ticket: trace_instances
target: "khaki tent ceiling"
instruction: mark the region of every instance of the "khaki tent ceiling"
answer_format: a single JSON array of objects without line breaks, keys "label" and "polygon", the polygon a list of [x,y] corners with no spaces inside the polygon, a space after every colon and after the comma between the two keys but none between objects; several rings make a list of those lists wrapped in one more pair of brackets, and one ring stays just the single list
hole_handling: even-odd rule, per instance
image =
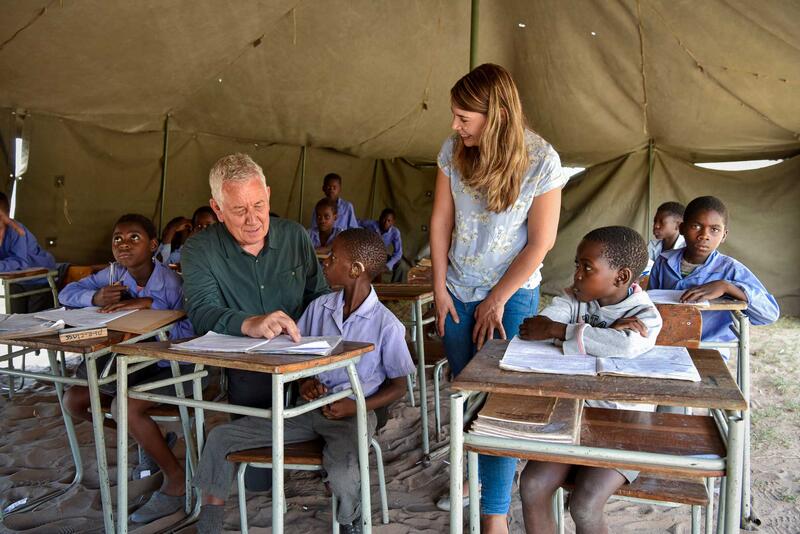
[{"label": "khaki tent ceiling", "polygon": [[[54,252],[61,260],[88,261],[107,255],[107,227],[121,210],[158,214],[163,118],[170,114],[170,144],[165,216],[186,213],[209,197],[202,176],[216,158],[232,150],[250,151],[271,175],[276,210],[307,223],[322,173],[335,169],[346,175],[346,190],[361,215],[373,215],[389,202],[398,209],[410,257],[424,241],[433,169],[413,167],[405,161],[432,162],[450,128],[448,89],[468,68],[471,4],[468,0],[146,1],[5,0],[0,6],[0,126],[5,158],[0,165],[10,169],[12,138],[21,134],[30,140],[30,167],[19,187],[19,215],[38,235],[58,237]],[[686,162],[790,157],[800,152],[800,3],[792,1],[581,1],[480,1],[478,60],[505,64],[516,77],[530,124],[556,147],[565,163],[593,167],[566,188],[560,240],[548,258],[546,287],[553,290],[568,279],[575,240],[586,230],[605,223],[628,224],[648,234],[648,214],[664,199],[688,200],[698,194],[717,194],[733,206],[735,226],[727,246],[749,264],[788,305],[800,307],[800,244],[793,234],[785,244],[762,219],[764,206],[785,205],[785,211],[771,210],[776,224],[791,228],[797,223],[798,165],[794,160],[757,172],[725,174],[695,168]],[[781,250],[782,271],[751,243]],[[53,175],[67,175],[65,187],[54,187]],[[299,180],[304,145],[307,180]]]}]

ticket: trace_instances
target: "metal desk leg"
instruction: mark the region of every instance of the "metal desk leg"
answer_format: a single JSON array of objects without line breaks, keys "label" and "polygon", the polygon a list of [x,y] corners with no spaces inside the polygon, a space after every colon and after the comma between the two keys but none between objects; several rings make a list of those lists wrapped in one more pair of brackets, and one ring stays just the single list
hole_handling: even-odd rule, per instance
[{"label": "metal desk leg", "polygon": [[[67,436],[76,471],[73,481],[70,486],[78,484],[81,482],[83,475],[83,469],[78,440],[75,432],[74,423],[71,417],[64,406],[63,397],[64,388],[63,384],[59,382],[54,383],[62,414],[67,432]],[[63,368],[59,365],[56,351],[48,350],[49,363],[53,374],[64,375]]]},{"label": "metal desk leg", "polygon": [[724,532],[728,534],[738,533],[741,519],[742,469],[742,465],[744,438],[744,420],[740,412],[727,412],[728,426],[728,447],[726,465],[726,487]]},{"label": "metal desk leg", "polygon": [[361,505],[362,528],[364,533],[371,534],[371,496],[369,462],[369,443],[370,439],[368,434],[367,413],[363,392],[355,365],[352,361],[347,366],[347,371],[357,406],[357,415],[358,451],[360,475]]},{"label": "metal desk leg", "polygon": [[272,436],[273,440],[272,447],[273,454],[272,459],[272,533],[277,534],[284,534],[284,505],[285,501],[284,488],[284,433],[283,406],[284,400],[283,393],[284,385],[282,376],[278,374],[272,374]]},{"label": "metal desk leg", "polygon": [[[469,512],[470,534],[480,534],[480,493],[478,479],[478,453],[470,451],[467,453],[468,461],[469,502]],[[459,504],[451,502],[451,506]]]},{"label": "metal desk leg", "polygon": [[742,501],[741,528],[748,528],[751,523],[759,526],[760,522],[751,506],[751,476],[750,453],[750,436],[751,416],[749,408],[750,404],[751,376],[750,370],[749,331],[750,324],[747,316],[740,311],[736,311],[734,315],[738,322],[738,334],[739,338],[738,349],[738,365],[739,385],[744,397],[748,404],[748,409],[743,413],[744,427],[744,436],[742,474]]},{"label": "metal desk leg", "polygon": [[463,529],[463,493],[463,418],[465,393],[451,394],[450,409],[450,497],[451,501],[450,520],[450,534],[461,534]]},{"label": "metal desk leg", "polygon": [[[112,503],[103,426],[104,416],[101,404],[95,355],[93,352],[85,356],[92,422],[96,453],[105,532],[113,532],[114,526]],[[125,445],[120,449],[126,451],[125,464],[118,464],[118,486],[123,486],[122,481],[127,481],[127,396],[124,403],[118,400],[117,405],[125,407],[125,422],[123,426],[125,430]],[[124,386],[127,391],[127,366],[124,366],[122,373],[125,377]],[[120,521],[121,525],[126,523],[127,514]],[[126,511],[126,506],[121,510]],[[118,444],[120,439],[118,435]]]},{"label": "metal desk leg", "polygon": [[58,298],[58,292],[56,284],[55,276],[57,275],[50,271],[47,276],[47,282],[50,287],[53,298],[53,307],[57,309],[59,305]]},{"label": "metal desk leg", "polygon": [[[128,522],[128,479],[127,475],[128,453],[128,416],[127,395],[128,369],[127,358],[120,355],[117,359],[117,470],[118,474],[117,481],[117,513],[118,517],[117,534],[127,534]],[[106,532],[113,532],[113,522],[110,530],[106,523]],[[89,370],[90,381],[92,375]],[[98,452],[98,460],[101,458]]]},{"label": "metal desk leg", "polygon": [[414,318],[416,337],[416,349],[418,360],[418,370],[419,392],[422,434],[423,460],[423,465],[427,466],[430,465],[430,449],[428,428],[427,395],[425,364],[423,323],[422,305],[419,299],[414,302]]}]

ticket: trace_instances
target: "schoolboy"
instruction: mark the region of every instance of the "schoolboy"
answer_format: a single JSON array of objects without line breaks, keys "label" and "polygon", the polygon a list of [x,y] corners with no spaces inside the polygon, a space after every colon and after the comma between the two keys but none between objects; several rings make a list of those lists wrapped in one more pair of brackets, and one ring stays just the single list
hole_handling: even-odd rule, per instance
[{"label": "schoolboy", "polygon": [[[565,354],[583,354],[632,358],[652,349],[662,325],[661,317],[647,294],[634,283],[648,260],[644,239],[632,229],[620,226],[597,228],[588,233],[578,245],[573,285],[537,316],[526,320],[520,327],[520,337],[529,340],[552,340],[562,346]],[[553,494],[567,479],[571,472],[575,472],[575,487],[570,497],[570,512],[576,524],[576,532],[607,532],[603,509],[608,498],[622,485],[634,481],[638,473],[634,471],[577,466],[556,463],[528,461],[520,480],[520,487],[525,525],[527,533],[555,532],[555,525],[551,499]],[[631,406],[605,401],[585,401],[588,406],[611,408],[622,407],[653,411],[650,405]]]},{"label": "schoolboy", "polygon": [[[337,204],[337,218],[335,226],[340,230],[344,230],[350,228],[359,228],[353,205],[340,197],[342,186],[342,180],[341,176],[335,173],[329,173],[324,177],[322,190],[326,198],[330,199]],[[312,215],[311,228],[316,230],[317,226],[316,214]]]},{"label": "schoolboy", "polygon": [[[748,306],[744,312],[753,325],[764,325],[773,323],[778,319],[780,311],[775,299],[752,272],[740,262],[716,250],[727,238],[729,216],[727,206],[719,199],[712,196],[704,196],[693,199],[686,208],[680,232],[686,239],[686,248],[663,252],[656,261],[650,275],[649,288],[685,290],[681,297],[682,303],[713,299],[725,296],[747,302]],[[733,341],[736,335],[730,329],[733,319],[728,311],[702,311],[702,341]]]},{"label": "schoolboy", "polygon": [[155,258],[165,265],[176,264],[180,264],[180,250],[183,244],[190,235],[192,228],[192,221],[182,216],[178,216],[169,221],[162,233],[162,239],[155,252]]},{"label": "schoolboy", "polygon": [[[380,303],[369,281],[384,267],[385,253],[380,237],[365,229],[351,229],[343,232],[334,240],[331,256],[324,261],[325,274],[331,286],[343,286],[343,290],[319,297],[310,304],[298,322],[299,331],[304,335],[338,335],[347,340],[367,342],[375,344],[375,350],[362,356],[357,369],[369,411],[385,406],[404,395],[405,378],[414,368],[404,338],[404,328],[392,313]],[[360,532],[361,520],[358,459],[354,399],[346,398],[324,407],[285,421],[284,438],[286,443],[300,442],[322,437],[326,443],[323,453],[323,464],[327,474],[326,480],[339,501],[337,518],[343,532]],[[216,533],[222,530],[224,506],[236,469],[225,457],[230,452],[271,445],[272,426],[251,416],[214,428],[209,435],[193,484],[202,490],[204,498],[198,524],[198,534]],[[300,393],[304,402],[351,387],[345,369],[337,369],[300,382]],[[370,436],[375,432],[375,413],[370,411],[368,421]]]},{"label": "schoolboy", "polygon": [[[8,197],[0,191],[0,272],[17,271],[37,267],[56,269],[56,264],[52,255],[40,247],[34,235],[21,223],[9,218],[9,204]],[[44,293],[25,297],[15,298],[11,300],[10,310],[5,313],[31,313],[52,307],[52,297],[50,293]],[[17,293],[27,291],[42,285],[38,280],[20,284],[11,284],[11,293]]]},{"label": "schoolboy", "polygon": [[[130,309],[182,309],[183,293],[180,277],[160,263],[153,260],[153,253],[157,246],[156,231],[151,221],[140,214],[125,214],[114,225],[112,237],[112,250],[115,261],[108,267],[84,279],[69,284],[58,294],[61,304],[75,308],[97,306],[106,312]],[[142,400],[128,399],[128,416],[130,432],[150,459],[165,475],[160,489],[151,496],[150,500],[131,516],[132,522],[145,523],[171,514],[182,508],[184,503],[184,473],[182,465],[175,457],[157,425],[146,413],[156,403]],[[69,388],[64,397],[64,403],[71,416],[91,421],[89,391],[87,387],[75,385]],[[168,362],[162,361],[129,375],[128,380],[130,386],[173,377]],[[112,401],[111,413],[116,414],[116,383],[100,386],[101,401]],[[183,320],[173,327],[169,337],[180,338],[195,335],[188,320]],[[161,394],[175,394],[173,385],[153,390]],[[87,369],[83,362],[77,372],[77,377],[86,378]],[[98,360],[98,370],[104,367],[109,356]],[[104,424],[114,428],[113,422],[104,419]]]},{"label": "schoolboy", "polygon": [[219,222],[216,214],[210,206],[206,205],[196,209],[192,217],[192,224],[191,235],[194,235],[208,227]]},{"label": "schoolboy", "polygon": [[397,268],[402,256],[403,252],[401,235],[399,230],[395,225],[396,219],[396,215],[393,209],[389,208],[385,208],[381,213],[378,221],[367,219],[361,221],[362,227],[373,231],[380,235],[384,243],[387,252],[386,271],[393,273],[392,282],[399,281],[402,275]]},{"label": "schoolboy", "polygon": [[680,231],[680,224],[682,223],[685,206],[678,202],[669,201],[661,204],[658,208],[653,220],[653,234],[654,238],[648,242],[648,254],[650,259],[648,272],[658,256],[664,251],[681,248],[685,246],[685,240]]},{"label": "schoolboy", "polygon": [[317,226],[308,230],[312,244],[317,252],[326,253],[330,251],[334,239],[342,230],[335,225],[338,218],[338,208],[337,203],[327,198],[323,198],[316,203],[315,208],[315,219]]}]

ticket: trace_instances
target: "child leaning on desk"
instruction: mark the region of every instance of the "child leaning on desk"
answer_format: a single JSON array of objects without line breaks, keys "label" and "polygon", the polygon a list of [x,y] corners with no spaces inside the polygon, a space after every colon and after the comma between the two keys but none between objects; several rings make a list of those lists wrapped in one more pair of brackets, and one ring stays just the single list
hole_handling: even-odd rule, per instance
[{"label": "child leaning on desk", "polygon": [[[182,309],[183,293],[180,277],[152,257],[157,247],[156,231],[152,222],[141,214],[122,215],[114,226],[112,236],[112,251],[115,261],[107,268],[81,280],[69,284],[58,294],[61,304],[74,308],[97,306],[105,312],[135,309]],[[128,416],[130,431],[145,453],[142,463],[134,469],[133,476],[139,478],[163,471],[164,479],[160,489],[151,496],[150,500],[130,517],[133,522],[144,523],[172,514],[183,507],[185,490],[183,465],[176,459],[158,426],[146,413],[155,403],[142,400],[128,399]],[[91,421],[89,391],[87,387],[75,385],[69,388],[64,397],[64,403],[71,416]],[[129,386],[173,377],[168,362],[159,362],[129,375]],[[188,320],[182,320],[171,329],[170,337],[176,339],[195,335]],[[112,383],[100,386],[101,401],[109,401],[116,397],[116,384]],[[174,385],[151,390],[158,394],[174,395]],[[86,364],[82,361],[76,375],[84,379],[87,375]],[[98,373],[104,368],[111,355],[97,360]],[[116,414],[116,401],[112,400],[111,413]],[[113,422],[104,419],[104,424],[115,427]]]},{"label": "child leaning on desk", "polygon": [[[415,371],[405,340],[404,326],[379,300],[370,282],[385,267],[385,248],[379,236],[371,231],[361,228],[345,230],[335,238],[330,256],[323,261],[324,274],[331,286],[343,286],[343,290],[324,295],[311,302],[297,324],[300,334],[308,336],[340,336],[346,340],[372,343],[376,349],[362,356],[356,367],[366,401],[369,436],[374,434],[376,424],[375,409],[388,405],[405,394],[405,376]],[[327,474],[326,480],[339,501],[337,519],[343,532],[361,532],[360,482],[357,449],[356,403],[352,398],[347,398],[284,421],[284,443],[308,441],[320,437],[324,439],[323,465]],[[253,448],[270,446],[272,442],[272,426],[267,420],[245,417],[215,428],[209,434],[193,484],[203,491],[203,504],[198,521],[198,534],[222,532],[224,506],[236,471],[232,463],[224,460],[229,453]],[[300,395],[305,402],[351,387],[346,370],[340,367],[300,382]]]},{"label": "child leaning on desk", "polygon": [[[573,285],[537,316],[525,320],[520,328],[520,338],[530,340],[553,340],[555,344],[563,346],[564,353],[633,358],[651,349],[663,325],[657,309],[645,292],[634,283],[647,263],[648,253],[644,240],[635,230],[621,226],[597,228],[584,236],[577,249]],[[570,512],[576,524],[576,532],[608,532],[603,511],[607,499],[620,487],[636,479],[637,471],[579,466],[558,463],[529,461],[521,475],[520,486],[526,533],[551,533],[555,531],[555,520],[551,500],[553,493],[573,474],[575,479],[575,487],[570,498]],[[651,405],[633,405],[603,401],[586,401],[586,405],[596,407],[653,410]]]},{"label": "child leaning on desk", "polygon": [[[744,312],[754,325],[764,325],[773,323],[778,319],[780,311],[775,299],[753,273],[740,262],[719,252],[717,248],[725,241],[728,231],[728,209],[722,201],[712,195],[693,199],[685,209],[681,232],[687,242],[685,248],[662,252],[657,259],[650,274],[649,289],[668,289],[685,290],[681,297],[682,302],[691,302],[714,299],[725,296],[746,302],[748,306]],[[734,319],[728,311],[702,311],[702,341],[732,341],[736,336],[730,328]]]}]

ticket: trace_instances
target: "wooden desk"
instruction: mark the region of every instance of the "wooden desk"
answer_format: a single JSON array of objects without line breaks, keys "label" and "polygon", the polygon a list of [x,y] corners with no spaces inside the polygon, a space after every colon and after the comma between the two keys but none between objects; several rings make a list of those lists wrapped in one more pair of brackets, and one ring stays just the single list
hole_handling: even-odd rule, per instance
[{"label": "wooden desk", "polygon": [[[645,466],[652,470],[662,467],[700,473],[723,469],[726,475],[725,533],[738,532],[741,498],[741,467],[744,439],[744,421],[741,412],[747,410],[747,403],[718,352],[700,349],[688,349],[701,376],[701,382],[608,376],[576,376],[513,372],[500,369],[498,363],[509,342],[502,340],[491,340],[479,351],[451,386],[460,392],[451,396],[451,447],[450,451],[451,473],[450,501],[457,503],[462,501],[462,485],[463,449],[465,445],[504,451],[510,456],[543,455],[553,458],[569,458],[572,463],[581,464],[602,461],[609,465]],[[463,434],[465,400],[473,392],[494,392],[528,396],[545,396],[616,401],[630,401],[679,406],[706,407],[715,410],[725,410],[724,421],[727,427],[728,456],[720,460],[687,457],[661,453],[610,449],[582,443],[578,445],[518,440]],[[451,508],[451,534],[461,532],[463,510],[458,505]],[[477,453],[469,452],[469,473],[471,489],[477,490]],[[470,523],[477,526],[479,510],[476,491],[471,494]]]},{"label": "wooden desk", "polygon": [[424,345],[424,334],[423,329],[425,325],[435,321],[435,317],[423,318],[423,306],[434,301],[432,286],[420,284],[372,284],[380,301],[404,301],[412,303],[412,312],[411,321],[402,323],[411,328],[411,337],[415,343],[417,358],[417,379],[419,383],[419,402],[421,418],[423,457],[423,462],[426,466],[430,464],[430,450],[427,405],[427,386],[425,369],[426,365]]},{"label": "wooden desk", "polygon": [[[104,414],[101,404],[99,386],[116,381],[119,373],[100,377],[97,368],[97,359],[111,353],[114,347],[158,336],[164,339],[174,323],[186,315],[181,311],[167,310],[140,310],[110,323],[128,331],[110,329],[107,338],[84,340],[66,343],[60,341],[57,334],[26,338],[9,339],[0,337],[0,344],[11,344],[23,347],[22,351],[12,352],[0,358],[0,362],[9,361],[21,352],[39,349],[47,350],[50,366],[49,372],[30,372],[8,368],[0,368],[0,374],[33,379],[54,383],[60,405],[75,468],[75,475],[69,487],[44,496],[16,509],[10,513],[18,513],[30,510],[43,502],[63,494],[81,482],[83,475],[83,466],[72,419],[63,406],[64,385],[79,385],[89,388],[93,431],[98,465],[101,499],[106,532],[114,532],[113,513],[103,426]],[[85,358],[87,379],[64,376],[66,352],[81,354]],[[150,330],[142,331],[142,325],[149,325]],[[119,478],[126,478],[125,472],[120,472]],[[62,362],[57,361],[60,353]]]},{"label": "wooden desk", "polygon": [[[361,479],[362,517],[364,532],[371,533],[371,516],[368,448],[369,444],[365,401],[355,366],[363,354],[374,350],[373,344],[343,341],[329,356],[291,355],[275,355],[244,353],[192,353],[171,349],[168,342],[151,342],[114,346],[117,353],[118,377],[117,383],[118,409],[117,422],[118,466],[127,466],[127,402],[122,401],[127,397],[180,406],[183,411],[194,407],[197,448],[187,436],[187,452],[192,470],[197,464],[204,439],[204,409],[271,419],[273,432],[272,509],[273,517],[272,532],[280,534],[284,533],[284,503],[283,484],[285,463],[283,433],[284,419],[302,414],[351,395],[356,398],[358,430],[358,449]],[[201,380],[208,372],[202,369],[206,365],[267,373],[272,376],[272,408],[268,410],[202,400]],[[346,367],[351,384],[350,388],[293,408],[284,408],[284,387],[286,383],[342,367]],[[175,378],[128,388],[126,371],[129,365],[156,360],[170,360]],[[127,533],[127,479],[119,479],[118,486],[119,520],[117,524],[117,533]],[[175,384],[176,396],[149,394],[150,389]],[[177,366],[179,361],[196,363],[194,372],[181,376]],[[193,382],[193,398],[184,397],[182,383]],[[193,520],[199,512],[198,500],[193,513],[186,522]]]},{"label": "wooden desk", "polygon": [[[54,308],[58,306],[58,293],[55,281],[59,271],[43,268],[33,268],[16,271],[0,272],[0,279],[3,285],[5,305],[5,313],[11,313],[11,300],[15,298],[20,298],[36,294],[52,292]],[[9,286],[13,283],[18,283],[37,280],[43,280],[47,282],[48,287],[37,288],[12,294]]]}]

